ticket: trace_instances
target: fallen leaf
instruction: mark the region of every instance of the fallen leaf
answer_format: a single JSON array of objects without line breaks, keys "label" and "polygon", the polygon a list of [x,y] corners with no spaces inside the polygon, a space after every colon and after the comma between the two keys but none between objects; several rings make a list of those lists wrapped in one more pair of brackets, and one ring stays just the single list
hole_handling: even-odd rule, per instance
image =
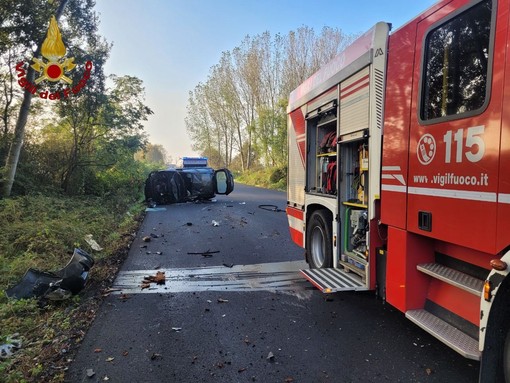
[{"label": "fallen leaf", "polygon": [[219,298],[217,299],[218,303],[228,303],[228,300],[221,298]]},{"label": "fallen leaf", "polygon": [[109,362],[111,362],[116,358],[112,357],[109,357],[105,359],[107,360],[105,361]]},{"label": "fallen leaf", "polygon": [[151,237],[149,236],[145,236],[141,239],[145,242],[149,242],[151,241]]},{"label": "fallen leaf", "polygon": [[98,353],[102,352],[102,349],[100,348],[96,348],[94,351],[94,353]]},{"label": "fallen leaf", "polygon": [[129,352],[127,351],[125,351],[121,354],[124,356],[128,356]]},{"label": "fallen leaf", "polygon": [[92,369],[87,369],[86,372],[88,378],[90,378],[94,376],[95,375],[95,371]]}]

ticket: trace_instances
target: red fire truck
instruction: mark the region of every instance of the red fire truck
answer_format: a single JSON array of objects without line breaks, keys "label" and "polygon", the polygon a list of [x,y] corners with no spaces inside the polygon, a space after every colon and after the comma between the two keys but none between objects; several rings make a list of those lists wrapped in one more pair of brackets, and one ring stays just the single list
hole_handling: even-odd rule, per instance
[{"label": "red fire truck", "polygon": [[510,382],[510,281],[508,277],[510,258],[510,138],[510,114],[505,107],[510,100],[510,59],[509,0],[442,0],[394,32],[388,23],[379,23],[290,93],[288,109],[288,131],[289,153],[287,216],[293,241],[304,248],[309,267],[301,273],[324,293],[351,290],[374,290],[409,319],[467,358],[481,361],[480,380],[484,382]]}]

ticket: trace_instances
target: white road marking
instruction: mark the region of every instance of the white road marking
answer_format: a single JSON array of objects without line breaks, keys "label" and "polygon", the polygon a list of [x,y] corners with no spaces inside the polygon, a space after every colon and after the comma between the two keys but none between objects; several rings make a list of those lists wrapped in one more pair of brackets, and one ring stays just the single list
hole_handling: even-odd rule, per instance
[{"label": "white road marking", "polygon": [[[231,268],[223,266],[192,268],[120,271],[112,287],[116,291],[112,294],[130,294],[165,293],[211,291],[242,291],[247,292],[258,291],[283,292],[294,295],[301,299],[308,299],[311,293],[309,285],[299,272],[299,270],[308,267],[305,261],[291,261],[285,262],[266,263],[247,265],[235,265]],[[163,286],[152,283],[149,288],[142,289],[141,285],[144,277],[154,275],[158,271],[165,272],[166,282]]]}]

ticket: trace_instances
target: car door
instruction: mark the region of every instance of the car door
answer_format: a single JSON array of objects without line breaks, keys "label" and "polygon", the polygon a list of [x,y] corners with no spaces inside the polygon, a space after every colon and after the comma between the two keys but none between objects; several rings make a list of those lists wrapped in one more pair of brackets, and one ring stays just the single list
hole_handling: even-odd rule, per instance
[{"label": "car door", "polygon": [[234,189],[234,178],[231,172],[228,169],[224,168],[222,169],[215,170],[213,179],[215,191],[216,194],[227,195],[231,193]]}]

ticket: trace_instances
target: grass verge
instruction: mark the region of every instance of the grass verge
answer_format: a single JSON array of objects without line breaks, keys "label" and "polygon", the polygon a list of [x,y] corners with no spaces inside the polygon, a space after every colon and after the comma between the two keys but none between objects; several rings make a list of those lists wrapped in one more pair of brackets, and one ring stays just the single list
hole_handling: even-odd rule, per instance
[{"label": "grass verge", "polygon": [[[23,344],[10,358],[0,359],[0,382],[40,382],[57,383],[63,381],[66,368],[96,314],[106,289],[111,285],[120,265],[127,255],[128,250],[143,217],[144,205],[136,202],[96,198],[78,198],[39,196],[27,196],[0,201],[0,229],[3,234],[0,238],[0,345],[8,343],[10,338],[16,334]],[[35,299],[23,300],[8,299],[4,290],[18,282],[29,267],[43,271],[56,271],[67,264],[75,247],[81,248],[93,256],[95,263],[89,275],[86,287],[76,296],[61,302],[43,303]],[[99,252],[92,250],[84,239],[89,234],[104,248]]]}]

